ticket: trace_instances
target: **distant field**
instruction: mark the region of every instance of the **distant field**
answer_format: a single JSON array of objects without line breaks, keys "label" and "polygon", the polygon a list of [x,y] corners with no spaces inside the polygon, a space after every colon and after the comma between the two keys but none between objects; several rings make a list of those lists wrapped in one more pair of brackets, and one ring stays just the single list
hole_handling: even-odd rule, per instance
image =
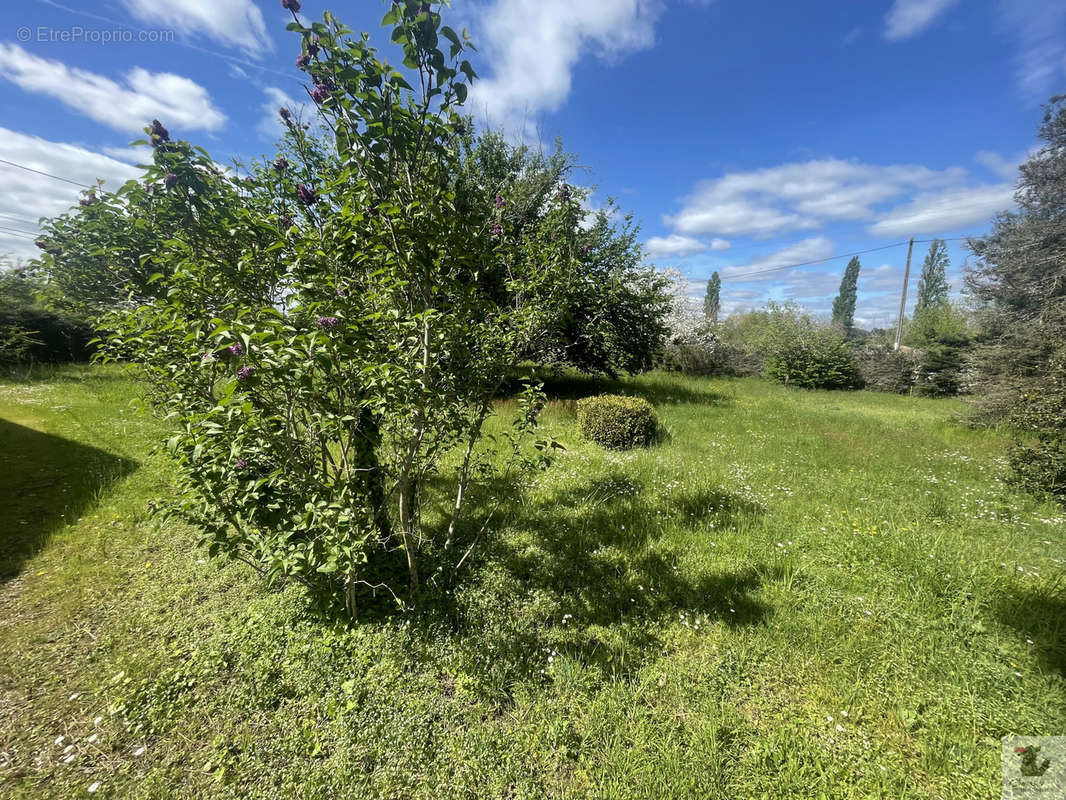
[{"label": "distant field", "polygon": [[650,398],[670,432],[667,440],[643,452],[607,453],[579,440],[572,399],[597,389],[587,380],[559,383],[543,420],[568,451],[503,507],[483,557],[458,591],[437,600],[432,612],[365,619],[351,627],[316,616],[299,590],[268,588],[243,565],[206,560],[193,530],[148,518],[148,504],[171,491],[167,458],[151,451],[165,427],[132,405],[137,387],[117,370],[81,367],[0,382],[0,795],[19,799],[113,797],[175,798],[942,798],[999,798],[1001,735],[1066,733],[1066,521],[1063,510],[1016,494],[1000,481],[1007,436],[956,424],[962,403],[867,393],[799,392],[756,380],[705,380],[653,374],[610,387]]}]

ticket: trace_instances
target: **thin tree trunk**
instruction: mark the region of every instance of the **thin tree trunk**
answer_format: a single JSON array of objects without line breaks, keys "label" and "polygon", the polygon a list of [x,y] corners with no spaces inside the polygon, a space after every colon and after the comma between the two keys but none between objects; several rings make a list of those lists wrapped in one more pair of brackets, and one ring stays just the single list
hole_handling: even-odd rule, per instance
[{"label": "thin tree trunk", "polygon": [[409,476],[406,476],[401,484],[399,494],[399,521],[404,548],[406,552],[412,594],[416,594],[419,588],[419,575],[414,531],[415,519],[415,488]]}]

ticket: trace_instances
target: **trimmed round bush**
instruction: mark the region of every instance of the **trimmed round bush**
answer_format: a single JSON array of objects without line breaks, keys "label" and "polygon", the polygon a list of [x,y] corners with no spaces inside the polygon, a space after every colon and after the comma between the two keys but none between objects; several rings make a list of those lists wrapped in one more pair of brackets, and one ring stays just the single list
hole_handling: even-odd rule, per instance
[{"label": "trimmed round bush", "polygon": [[580,430],[585,437],[605,448],[618,450],[649,445],[655,438],[659,425],[654,407],[642,398],[617,395],[600,395],[580,400],[577,405],[577,413]]}]

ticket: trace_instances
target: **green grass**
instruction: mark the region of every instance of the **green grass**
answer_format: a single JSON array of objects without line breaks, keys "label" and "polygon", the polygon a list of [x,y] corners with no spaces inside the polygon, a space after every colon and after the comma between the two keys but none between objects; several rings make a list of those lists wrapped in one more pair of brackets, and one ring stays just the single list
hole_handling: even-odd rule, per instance
[{"label": "green grass", "polygon": [[[298,589],[265,586],[242,565],[207,560],[192,530],[149,518],[148,503],[170,491],[169,463],[151,450],[164,428],[131,403],[137,388],[113,369],[67,368],[0,385],[0,795],[17,798],[95,797],[206,798],[689,798],[807,797],[998,798],[1001,735],[1066,733],[1066,542],[1063,510],[1017,494],[1001,483],[1006,436],[953,423],[961,403],[864,393],[796,392],[755,380],[702,380],[655,374],[605,387],[576,379],[554,386],[544,423],[569,449],[503,508],[481,559],[458,590],[427,611],[341,624],[321,619]],[[579,440],[573,398],[606,389],[644,395],[656,405],[669,436],[648,450],[611,454]]]}]

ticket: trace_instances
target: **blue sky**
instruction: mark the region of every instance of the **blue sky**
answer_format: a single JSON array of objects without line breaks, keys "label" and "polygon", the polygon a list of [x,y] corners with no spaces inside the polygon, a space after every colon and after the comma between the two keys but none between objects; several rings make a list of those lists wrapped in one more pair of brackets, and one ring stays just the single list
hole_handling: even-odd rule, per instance
[{"label": "blue sky", "polygon": [[[1017,165],[1033,146],[1042,101],[1066,88],[1066,4],[1055,0],[812,0],[805,2],[744,0],[457,0],[445,20],[469,28],[480,49],[475,65],[484,79],[472,94],[471,109],[479,119],[528,140],[561,138],[587,168],[575,180],[595,188],[594,205],[611,195],[640,221],[650,256],[659,267],[676,267],[697,284],[720,270],[726,310],[792,298],[823,314],[837,289],[846,259],[754,276],[750,273],[906,241],[980,233],[997,210],[1009,208]],[[26,0],[0,30],[0,158],[85,184],[104,177],[110,186],[137,174],[128,144],[156,116],[177,136],[206,147],[219,162],[271,152],[277,106],[304,97],[295,63],[299,41],[284,29],[288,16],[276,0]],[[0,163],[0,254],[31,256],[35,219],[61,211],[77,198],[77,186]],[[905,245],[864,255],[857,317],[863,325],[887,325],[897,305]],[[304,0],[302,16],[317,19],[327,7],[351,28],[376,32],[385,6],[373,1],[328,3]],[[966,250],[950,242],[955,288]],[[919,264],[927,245],[918,243],[914,260]]]}]

